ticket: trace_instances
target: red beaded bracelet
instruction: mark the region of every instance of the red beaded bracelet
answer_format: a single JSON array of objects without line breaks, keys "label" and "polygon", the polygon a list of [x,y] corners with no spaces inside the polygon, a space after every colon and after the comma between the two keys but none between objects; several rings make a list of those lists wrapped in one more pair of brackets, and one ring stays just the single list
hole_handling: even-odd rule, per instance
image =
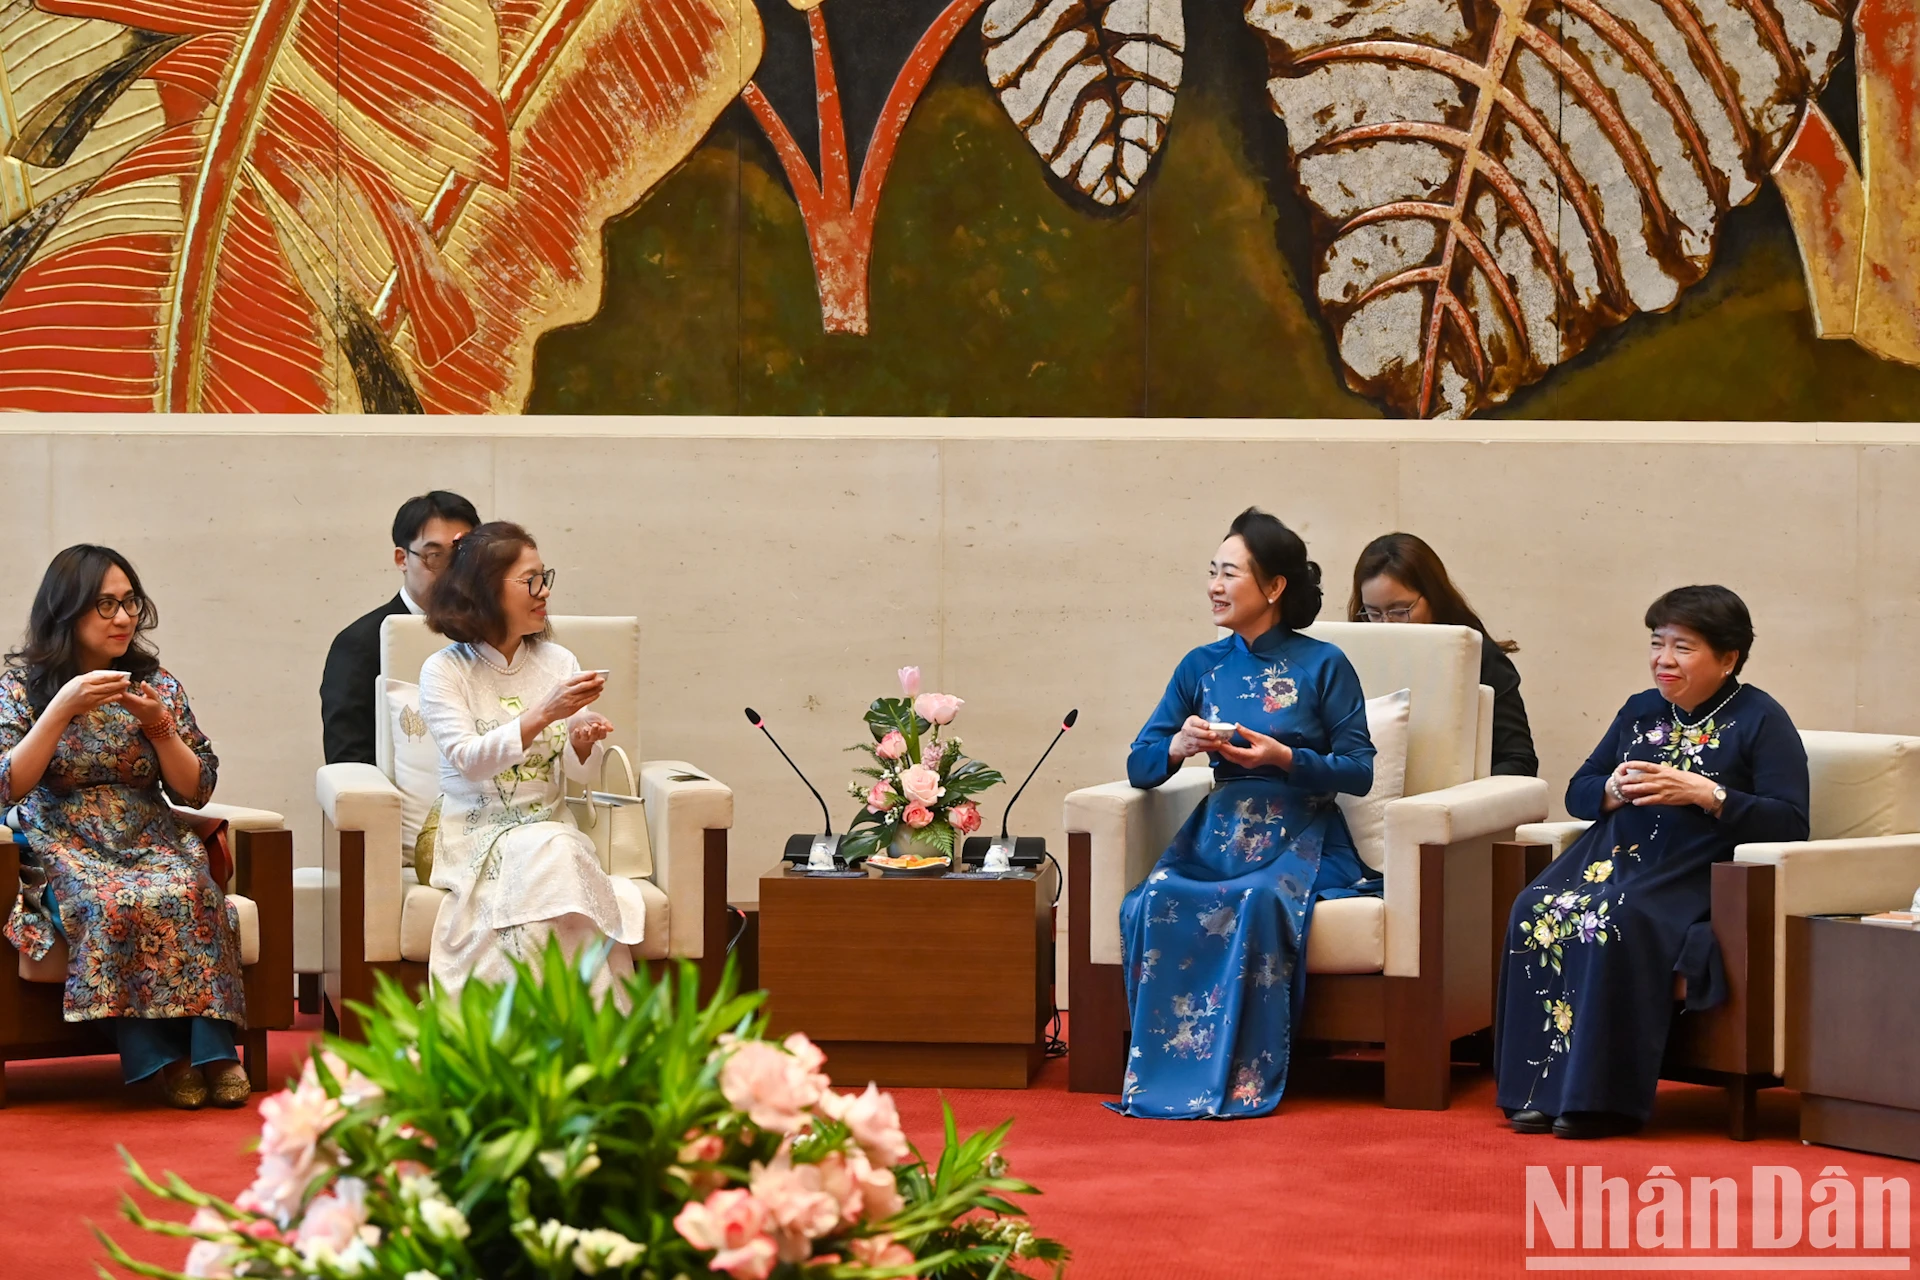
[{"label": "red beaded bracelet", "polygon": [[159,723],[152,725],[141,725],[141,731],[148,740],[156,743],[176,734],[176,726],[169,713]]}]

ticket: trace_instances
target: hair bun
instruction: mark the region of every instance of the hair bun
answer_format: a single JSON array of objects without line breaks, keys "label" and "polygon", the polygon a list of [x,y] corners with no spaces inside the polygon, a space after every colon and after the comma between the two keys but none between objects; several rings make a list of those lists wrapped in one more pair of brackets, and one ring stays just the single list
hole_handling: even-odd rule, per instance
[{"label": "hair bun", "polygon": [[1318,563],[1309,559],[1306,563],[1306,577],[1309,584],[1316,588],[1322,586],[1322,571]]}]

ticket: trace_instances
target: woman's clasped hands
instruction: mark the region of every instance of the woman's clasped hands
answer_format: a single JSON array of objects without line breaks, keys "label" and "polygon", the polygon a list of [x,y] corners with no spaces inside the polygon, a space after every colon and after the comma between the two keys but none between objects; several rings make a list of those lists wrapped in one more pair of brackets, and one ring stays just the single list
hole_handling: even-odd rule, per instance
[{"label": "woman's clasped hands", "polygon": [[63,685],[50,702],[47,714],[63,724],[117,700],[128,709],[143,727],[154,727],[166,719],[166,709],[158,694],[146,683],[132,684],[126,671],[110,668],[102,668],[74,676]]},{"label": "woman's clasped hands", "polygon": [[[1242,768],[1274,767],[1284,771],[1290,769],[1293,759],[1292,748],[1272,737],[1239,725],[1228,731],[1216,731],[1208,721],[1198,716],[1190,716],[1175,734],[1170,745],[1170,753],[1179,760],[1200,754],[1215,754]],[[1239,745],[1231,740],[1236,736],[1245,739],[1247,745]]]},{"label": "woman's clasped hands", "polygon": [[1650,761],[1628,760],[1619,765],[1611,776],[1607,788],[1613,800],[1636,806],[1697,806],[1711,813],[1719,809],[1715,794],[1717,784],[1705,775]]}]

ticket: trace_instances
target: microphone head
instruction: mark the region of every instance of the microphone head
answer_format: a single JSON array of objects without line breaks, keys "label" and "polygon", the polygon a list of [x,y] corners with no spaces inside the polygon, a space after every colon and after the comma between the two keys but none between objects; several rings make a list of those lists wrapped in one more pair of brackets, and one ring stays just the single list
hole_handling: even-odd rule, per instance
[{"label": "microphone head", "polygon": [[745,711],[745,715],[751,725],[757,728],[763,726],[763,721],[759,714],[749,706]]},{"label": "microphone head", "polygon": [[1077,707],[1068,712],[1063,721],[1063,730],[1071,729],[1075,725],[1079,713]]}]

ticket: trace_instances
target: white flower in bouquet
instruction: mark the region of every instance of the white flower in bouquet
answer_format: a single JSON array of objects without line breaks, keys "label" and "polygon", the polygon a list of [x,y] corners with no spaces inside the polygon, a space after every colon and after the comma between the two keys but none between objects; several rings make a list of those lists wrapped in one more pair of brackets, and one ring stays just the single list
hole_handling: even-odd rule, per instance
[{"label": "white flower in bouquet", "polygon": [[629,1239],[620,1233],[609,1229],[599,1228],[582,1231],[572,1252],[572,1260],[576,1269],[587,1276],[622,1268],[645,1253],[645,1246]]},{"label": "white flower in bouquet", "polygon": [[423,1227],[430,1237],[445,1242],[464,1240],[470,1235],[471,1227],[463,1212],[454,1204],[442,1197],[436,1197],[420,1201],[418,1208]]}]

